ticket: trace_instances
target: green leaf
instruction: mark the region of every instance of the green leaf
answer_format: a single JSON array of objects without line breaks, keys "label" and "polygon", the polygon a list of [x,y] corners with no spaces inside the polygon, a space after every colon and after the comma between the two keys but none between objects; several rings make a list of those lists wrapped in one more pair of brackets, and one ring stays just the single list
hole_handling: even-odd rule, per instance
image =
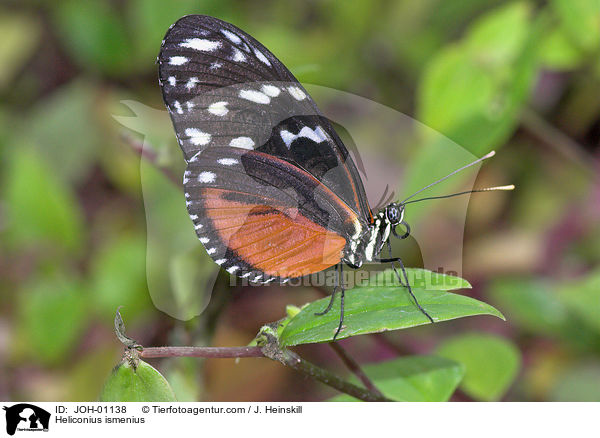
[{"label": "green leaf", "polygon": [[[410,286],[418,289],[429,290],[442,290],[446,291],[459,289],[472,288],[471,284],[466,280],[456,276],[441,273],[419,268],[405,268]],[[382,286],[399,285],[397,277],[393,269],[389,269],[378,273],[369,281],[372,286]]]},{"label": "green leaf", "polygon": [[550,2],[556,14],[560,19],[562,25],[577,45],[581,48],[587,50],[594,50],[600,45],[600,0],[554,0]]},{"label": "green leaf", "polygon": [[53,246],[49,255],[64,249],[75,251],[80,248],[83,242],[83,219],[73,192],[33,149],[21,144],[16,145],[9,157],[8,169],[3,180],[3,193],[6,203],[6,213],[8,220],[6,235],[8,241],[17,247],[44,244]]},{"label": "green leaf", "polygon": [[[534,22],[530,19],[531,9],[526,2],[514,2],[496,9],[481,18],[472,26],[472,30],[458,43],[445,48],[435,56],[425,70],[418,92],[418,119],[428,126],[439,131],[476,155],[480,156],[505,142],[517,125],[519,112],[534,83],[537,64],[537,52],[544,22],[539,18]],[[511,29],[508,33],[498,29]]]},{"label": "green leaf", "polygon": [[568,284],[560,287],[559,292],[559,296],[562,301],[569,309],[583,320],[587,325],[598,333],[600,333],[600,270],[596,270],[578,281],[569,282]]},{"label": "green leaf", "polygon": [[[440,402],[448,400],[460,382],[464,374],[464,368],[461,364],[447,359],[434,356],[411,356],[375,364],[366,365],[361,368],[375,385],[387,398],[397,401],[420,402],[428,401],[433,402]],[[352,397],[344,394],[329,401],[358,401]],[[354,383],[358,384],[358,379],[354,375],[349,379]]]},{"label": "green leaf", "polygon": [[14,347],[37,361],[48,364],[58,363],[66,359],[67,353],[73,349],[81,336],[88,319],[88,298],[83,285],[75,278],[45,276],[18,293],[19,335],[14,338],[19,341]]},{"label": "green leaf", "polygon": [[520,353],[513,343],[495,335],[481,334],[464,334],[445,340],[438,348],[436,354],[456,361],[463,364],[467,370],[460,389],[477,400],[490,401],[499,400],[505,393],[514,380],[520,367]]},{"label": "green leaf", "polygon": [[102,391],[99,400],[105,402],[146,402],[177,401],[172,389],[166,379],[155,368],[140,360],[135,370],[128,361],[123,361],[113,369]]},{"label": "green leaf", "polygon": [[[337,339],[341,339],[362,334],[374,333],[412,327],[429,323],[429,321],[415,305],[405,288],[396,286],[380,287],[365,286],[346,291],[344,321],[344,326]],[[327,314],[320,316],[314,314],[326,308],[329,301],[329,297],[308,304],[287,324],[280,337],[280,345],[287,346],[331,341],[339,323],[340,311],[340,300],[336,300],[332,308]],[[420,289],[412,289],[420,304],[432,317],[437,322],[475,315],[492,315],[504,319],[501,313],[491,306],[472,298],[443,291],[427,291]]]}]

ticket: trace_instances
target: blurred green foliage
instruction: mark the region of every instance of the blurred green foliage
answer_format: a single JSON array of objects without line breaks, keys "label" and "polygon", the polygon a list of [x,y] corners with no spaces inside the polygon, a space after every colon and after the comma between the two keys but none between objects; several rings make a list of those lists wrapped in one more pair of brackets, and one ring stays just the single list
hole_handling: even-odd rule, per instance
[{"label": "blurred green foliage", "polygon": [[[439,157],[447,143],[437,143],[431,127],[477,156],[496,148],[499,155],[480,172],[476,185],[516,183],[516,193],[473,196],[469,206],[464,243],[464,277],[472,282],[474,290],[464,293],[499,307],[508,322],[482,317],[346,341],[371,375],[398,399],[448,400],[464,374],[456,400],[600,400],[600,354],[599,297],[600,223],[598,170],[600,121],[600,2],[594,0],[513,1],[481,0],[448,3],[442,0],[270,2],[217,1],[104,0],[47,2],[5,1],[0,8],[0,397],[6,400],[88,400],[97,398],[102,382],[122,352],[112,333],[112,314],[122,304],[133,336],[145,345],[244,345],[263,323],[282,317],[286,303],[300,305],[318,297],[313,290],[270,288],[229,288],[227,275],[218,274],[196,241],[180,189],[147,162],[143,165],[123,133],[143,141],[136,133],[146,132],[160,163],[180,179],[182,164],[157,85],[155,58],[167,27],[183,14],[200,13],[213,15],[238,25],[272,50],[301,80],[362,95],[412,116],[426,126],[415,141],[424,146],[408,157],[386,150],[385,140],[367,146],[370,153],[410,162],[403,188],[419,188],[457,163]],[[167,360],[158,363],[180,400],[315,400],[333,396],[262,360],[230,367],[227,362]],[[438,211],[413,209],[416,228],[432,229],[443,256],[446,235],[462,231],[463,223],[437,227],[439,216],[458,217],[449,202]],[[398,352],[426,355],[436,353],[453,360],[418,356],[376,364]],[[428,393],[427,383],[440,378],[444,392]],[[306,352],[317,361],[331,359],[322,348]],[[419,249],[407,250],[407,257],[419,263]],[[326,111],[334,102],[318,102]],[[137,101],[155,109],[147,112]],[[182,318],[175,320],[156,309]]]}]

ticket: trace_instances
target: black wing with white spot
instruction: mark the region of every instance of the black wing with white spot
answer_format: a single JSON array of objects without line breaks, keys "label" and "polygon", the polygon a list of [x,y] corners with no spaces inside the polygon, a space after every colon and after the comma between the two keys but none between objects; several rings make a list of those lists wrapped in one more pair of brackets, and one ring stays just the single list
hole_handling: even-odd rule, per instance
[{"label": "black wing with white spot", "polygon": [[165,103],[171,115],[178,141],[188,163],[198,160],[198,154],[209,147],[228,147],[259,151],[285,160],[307,171],[332,191],[366,223],[373,220],[360,177],[353,161],[338,135],[305,90],[287,68],[268,50],[256,40],[233,25],[212,17],[197,15],[182,17],[167,32],[158,57],[159,79]]}]

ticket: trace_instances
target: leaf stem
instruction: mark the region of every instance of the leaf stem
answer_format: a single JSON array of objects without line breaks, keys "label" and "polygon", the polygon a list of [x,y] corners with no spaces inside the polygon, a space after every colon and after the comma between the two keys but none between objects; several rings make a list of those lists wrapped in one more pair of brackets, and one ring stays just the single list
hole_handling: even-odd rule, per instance
[{"label": "leaf stem", "polygon": [[364,401],[374,402],[391,401],[382,395],[379,391],[375,392],[361,388],[340,378],[336,375],[305,360],[290,350],[285,349],[281,351],[282,355],[278,360],[285,365],[295,370],[342,392]]},{"label": "leaf stem", "polygon": [[358,378],[369,391],[382,397],[384,397],[383,395],[377,388],[360,367],[358,363],[353,359],[339,343],[334,342],[329,344],[349,370]]}]

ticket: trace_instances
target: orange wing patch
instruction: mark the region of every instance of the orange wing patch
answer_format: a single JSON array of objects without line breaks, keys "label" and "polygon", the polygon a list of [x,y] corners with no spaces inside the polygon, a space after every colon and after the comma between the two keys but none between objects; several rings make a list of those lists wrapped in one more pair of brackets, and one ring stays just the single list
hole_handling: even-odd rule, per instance
[{"label": "orange wing patch", "polygon": [[283,278],[294,278],[322,271],[340,262],[342,255],[342,250],[346,244],[345,238],[309,220],[294,208],[247,204],[222,198],[224,193],[229,191],[213,188],[205,188],[202,195],[206,216],[212,223],[221,240],[243,260],[268,275]]}]

